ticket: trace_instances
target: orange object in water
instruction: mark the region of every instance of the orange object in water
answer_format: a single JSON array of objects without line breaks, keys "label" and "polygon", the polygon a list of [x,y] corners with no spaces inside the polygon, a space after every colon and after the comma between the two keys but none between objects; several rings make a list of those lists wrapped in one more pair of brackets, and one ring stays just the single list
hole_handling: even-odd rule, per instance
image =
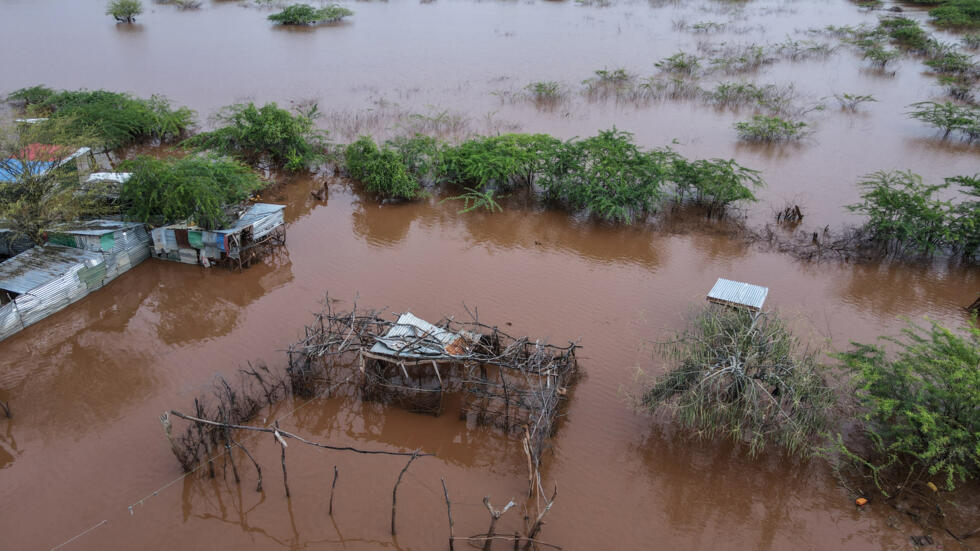
[{"label": "orange object in water", "polygon": [[863,506],[867,504],[868,503],[868,499],[861,497],[862,498],[857,498],[855,502],[857,506]]}]

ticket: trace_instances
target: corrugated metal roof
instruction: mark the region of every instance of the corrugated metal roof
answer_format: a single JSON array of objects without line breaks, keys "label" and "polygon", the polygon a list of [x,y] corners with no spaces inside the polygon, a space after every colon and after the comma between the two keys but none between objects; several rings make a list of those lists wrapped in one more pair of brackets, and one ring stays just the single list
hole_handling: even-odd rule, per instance
[{"label": "corrugated metal roof", "polygon": [[85,183],[109,182],[119,184],[124,183],[130,179],[133,173],[99,172],[94,172],[88,176]]},{"label": "corrugated metal roof", "polygon": [[452,353],[459,354],[464,353],[465,349],[457,344],[463,337],[457,334],[438,327],[409,313],[405,313],[400,315],[397,321],[383,337],[377,337],[377,341],[370,351],[377,354],[409,358],[433,358],[444,357]]},{"label": "corrugated metal roof", "polygon": [[94,266],[104,262],[101,254],[74,248],[54,245],[47,245],[42,247],[35,247],[5,261],[0,264],[0,289],[23,294],[63,276],[71,270]]},{"label": "corrugated metal roof", "polygon": [[228,227],[220,230],[215,230],[216,233],[234,233],[244,228],[248,227],[272,217],[281,217],[281,213],[285,207],[284,205],[260,203],[255,203],[248,208],[241,216],[241,217]]},{"label": "corrugated metal roof", "polygon": [[97,236],[118,231],[124,231],[137,228],[143,226],[143,223],[97,219],[64,224],[52,229],[55,231],[62,233],[84,235],[95,235]]},{"label": "corrugated metal roof", "polygon": [[745,306],[755,310],[760,310],[765,302],[768,292],[768,288],[746,283],[719,278],[707,296],[708,301],[725,304]]}]

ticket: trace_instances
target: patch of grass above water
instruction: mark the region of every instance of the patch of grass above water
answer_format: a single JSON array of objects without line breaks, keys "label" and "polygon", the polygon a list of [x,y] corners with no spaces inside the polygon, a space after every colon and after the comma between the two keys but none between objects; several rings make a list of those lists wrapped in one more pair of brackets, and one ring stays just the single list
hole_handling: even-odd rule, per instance
[{"label": "patch of grass above water", "polygon": [[332,4],[321,8],[317,8],[307,4],[293,4],[285,7],[281,12],[267,16],[269,20],[284,25],[310,25],[327,22],[333,22],[338,21],[346,17],[353,15],[353,11],[336,4]]}]

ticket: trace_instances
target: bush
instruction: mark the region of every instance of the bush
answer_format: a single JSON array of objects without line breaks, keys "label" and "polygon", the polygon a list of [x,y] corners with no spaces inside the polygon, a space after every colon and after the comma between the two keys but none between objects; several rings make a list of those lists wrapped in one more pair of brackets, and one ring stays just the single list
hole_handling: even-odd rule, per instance
[{"label": "bush", "polygon": [[682,201],[689,196],[695,203],[707,206],[710,212],[723,212],[728,205],[737,201],[756,201],[751,188],[763,187],[764,183],[759,172],[742,166],[732,160],[715,159],[690,161],[679,156],[673,159],[671,170],[671,177],[677,187],[679,197]]},{"label": "bush", "polygon": [[709,305],[695,315],[684,332],[673,336],[660,346],[660,355],[672,365],[644,389],[640,398],[640,406],[652,413],[667,408],[681,425],[706,438],[724,436],[748,444],[750,454],[755,455],[771,443],[792,454],[808,455],[814,442],[827,427],[834,398],[815,359],[815,351],[803,347],[777,315],[714,305]]},{"label": "bush", "polygon": [[547,199],[575,210],[583,210],[603,220],[615,222],[631,223],[639,217],[653,210],[662,194],[661,188],[668,175],[666,154],[643,151],[632,142],[632,134],[613,129],[601,132],[596,136],[581,140],[570,140],[557,149],[555,159],[547,164],[540,178],[540,184]]},{"label": "bush", "polygon": [[136,16],[143,12],[142,3],[138,0],[111,0],[107,6],[106,15],[110,15],[114,17],[117,22],[131,23],[135,21]]},{"label": "bush", "polygon": [[37,86],[19,89],[7,96],[7,101],[21,103],[27,106],[35,105],[42,103],[55,94],[55,90],[42,85],[35,85]]},{"label": "bush", "polygon": [[916,103],[911,105],[915,109],[907,114],[912,118],[918,119],[944,131],[944,138],[949,136],[953,132],[961,133],[970,140],[980,137],[980,108],[967,105],[960,105],[950,102],[941,103],[928,101]]},{"label": "bush", "polygon": [[438,170],[440,179],[462,187],[470,187],[476,189],[484,189],[490,187],[501,190],[511,189],[521,184],[528,186],[532,185],[537,174],[545,170],[555,157],[561,141],[548,135],[538,134],[508,134],[500,136],[475,138],[468,140],[455,147],[448,147],[442,151]]},{"label": "bush", "polygon": [[949,0],[940,6],[929,11],[929,15],[932,19],[934,24],[941,27],[966,28],[975,28],[980,27],[980,0]]},{"label": "bush", "polygon": [[49,95],[40,103],[32,105],[29,111],[33,114],[47,116],[53,119],[70,120],[77,125],[78,134],[91,134],[100,139],[105,147],[113,149],[154,140],[166,141],[180,137],[194,124],[195,112],[185,107],[172,109],[168,100],[161,96],[153,96],[148,99],[137,98],[128,94],[99,90],[93,91],[79,90],[75,91],[63,91]]},{"label": "bush", "polygon": [[897,338],[883,338],[896,349],[891,355],[881,346],[852,343],[855,348],[838,356],[854,374],[860,400],[866,411],[864,418],[869,432],[887,455],[934,475],[944,476],[946,488],[952,490],[956,483],[977,478],[980,472],[980,385],[980,331],[975,327],[966,327],[963,334],[955,333],[930,319],[927,327],[911,325]]},{"label": "bush", "polygon": [[281,12],[268,16],[268,19],[280,24],[293,25],[310,25],[323,22],[329,22],[338,21],[347,16],[353,15],[352,11],[336,4],[333,4],[320,9],[314,7],[307,4],[293,4],[284,8]]},{"label": "bush", "polygon": [[226,212],[228,207],[246,200],[254,193],[262,188],[264,184],[249,168],[235,161],[211,157],[191,156],[176,160],[162,160],[140,155],[136,159],[122,163],[121,169],[132,173],[131,178],[121,187],[120,200],[129,218],[153,224],[162,224],[188,220],[205,229],[220,229],[231,221]]},{"label": "bush", "polygon": [[862,203],[848,205],[848,209],[868,216],[865,228],[875,240],[897,253],[908,252],[930,254],[945,249],[960,251],[968,260],[975,254],[980,243],[980,222],[976,215],[980,201],[963,201],[958,203],[936,199],[936,193],[955,184],[960,186],[963,194],[969,197],[980,197],[980,185],[977,177],[960,176],[946,179],[943,184],[925,185],[920,176],[909,172],[889,172],[879,171],[868,176],[858,184],[864,191],[861,196]]},{"label": "bush", "polygon": [[271,168],[284,168],[290,171],[300,170],[321,159],[324,142],[322,133],[315,129],[312,119],[301,115],[294,115],[271,102],[258,109],[252,102],[245,104],[236,104],[224,108],[216,119],[225,125],[212,131],[199,134],[184,141],[183,145],[199,150],[212,150],[220,154],[235,157],[251,165],[267,164]]},{"label": "bush", "polygon": [[735,123],[734,127],[737,131],[740,139],[753,142],[770,143],[800,139],[804,134],[807,124],[800,121],[787,120],[776,116],[754,115],[751,121]]},{"label": "bush", "polygon": [[932,59],[925,61],[925,64],[939,73],[948,74],[970,74],[975,70],[976,66],[973,60],[972,56],[958,52],[946,52]]},{"label": "bush", "polygon": [[411,174],[401,155],[393,149],[387,146],[379,148],[370,137],[364,136],[355,142],[347,146],[344,153],[345,164],[350,177],[365,184],[367,190],[385,199],[402,200],[411,200],[422,196],[422,189],[417,177]]}]

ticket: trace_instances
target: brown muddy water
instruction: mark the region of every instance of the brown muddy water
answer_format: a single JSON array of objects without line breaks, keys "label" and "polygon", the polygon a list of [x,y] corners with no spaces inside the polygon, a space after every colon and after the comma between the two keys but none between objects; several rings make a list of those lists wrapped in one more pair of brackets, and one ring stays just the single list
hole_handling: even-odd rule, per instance
[{"label": "brown muddy water", "polygon": [[[810,343],[837,347],[898,330],[904,317],[928,316],[957,324],[980,287],[978,271],[938,266],[807,264],[699,230],[678,233],[594,225],[557,212],[516,206],[497,214],[457,214],[457,205],[432,199],[411,205],[380,206],[340,180],[330,179],[327,202],[310,197],[324,180],[300,176],[266,200],[287,202],[288,252],[239,274],[148,260],[106,288],[0,344],[0,397],[11,402],[15,418],[0,421],[0,548],[11,549],[108,549],[352,548],[443,549],[447,532],[440,477],[447,479],[459,535],[486,530],[485,494],[498,506],[525,492],[525,461],[515,440],[458,420],[451,410],[437,419],[343,397],[284,404],[262,416],[318,441],[436,454],[414,463],[399,491],[399,536],[389,537],[390,492],[402,461],[289,448],[290,500],[282,494],[277,450],[268,438],[250,440],[265,473],[265,492],[254,492],[255,473],[240,461],[244,482],[182,475],[156,419],[165,409],[183,409],[217,373],[229,377],[247,360],[278,363],[327,290],[333,297],[436,319],[477,306],[482,319],[559,344],[581,338],[585,376],[575,388],[543,474],[560,491],[542,538],[568,549],[890,549],[909,547],[915,528],[882,504],[857,511],[821,461],[801,465],[776,456],[752,461],[723,443],[691,441],[661,421],[631,412],[623,396],[638,369],[658,372],[648,344],[679,327],[719,275],[770,286],[769,305],[788,315]],[[795,86],[804,105],[844,92],[876,95],[879,101],[854,114],[842,113],[833,101],[806,116],[816,131],[798,147],[757,148],[737,145],[731,123],[747,116],[686,101],[633,105],[588,101],[575,94],[553,110],[500,99],[534,80],[558,80],[573,89],[596,69],[620,67],[649,76],[655,61],[699,42],[765,43],[807,37],[806,28],[875,20],[845,1],[629,2],[608,7],[577,6],[569,2],[357,2],[354,17],[341,24],[297,31],[272,28],[263,20],[268,11],[243,2],[208,2],[196,12],[148,2],[137,26],[115,26],[97,1],[0,0],[0,47],[6,63],[0,93],[41,82],[59,88],[103,88],[162,94],[207,116],[233,100],[317,101],[337,139],[347,132],[399,133],[421,120],[454,117],[448,137],[498,130],[544,131],[569,138],[616,125],[650,148],[670,144],[690,157],[732,157],[763,172],[770,185],[747,211],[749,223],[764,224],[787,200],[802,204],[813,227],[852,221],[841,206],[855,200],[858,176],[879,169],[911,169],[931,180],[977,170],[977,149],[939,138],[904,116],[905,106],[940,94],[917,60],[903,60],[894,76],[872,74],[845,48],[824,59],[773,63],[752,74],[728,78]],[[702,36],[680,30],[677,22],[728,22],[730,30]],[[325,514],[333,465],[340,470],[333,518]],[[500,534],[520,529],[521,515],[511,511],[500,521]]]}]

